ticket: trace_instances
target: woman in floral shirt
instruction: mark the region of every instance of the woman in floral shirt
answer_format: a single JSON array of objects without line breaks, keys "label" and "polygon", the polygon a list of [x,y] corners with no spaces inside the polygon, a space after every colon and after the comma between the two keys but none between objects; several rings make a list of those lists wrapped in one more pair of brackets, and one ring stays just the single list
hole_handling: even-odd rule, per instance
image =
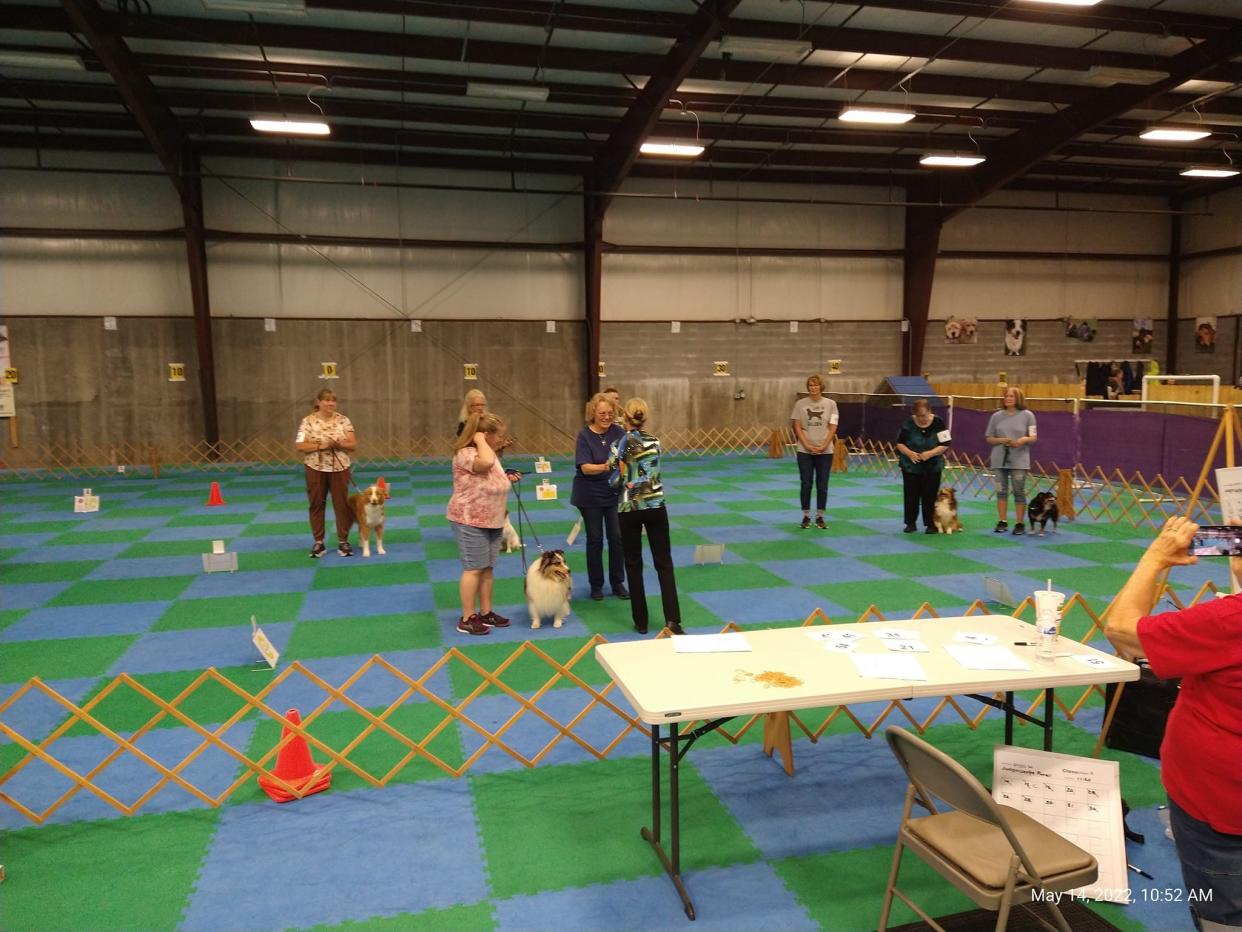
[{"label": "woman in floral shirt", "polygon": [[352,479],[350,454],[356,449],[355,431],[350,419],[336,411],[337,400],[334,392],[323,388],[317,395],[314,409],[300,423],[295,440],[295,449],[304,455],[304,467],[309,509],[309,517],[314,543],[309,555],[313,558],[322,557],[327,550],[324,544],[326,500],[330,491],[339,543],[337,552],[345,558],[353,555],[348,539],[352,521],[348,505],[348,492]]},{"label": "woman in floral shirt", "polygon": [[469,413],[456,443],[452,464],[453,490],[446,512],[458,544],[463,569],[459,585],[462,611],[457,630],[463,634],[488,635],[493,627],[509,627],[510,620],[492,611],[493,568],[498,555],[505,518],[507,497],[511,483],[521,477],[515,470],[507,474],[501,466],[497,452],[504,444],[505,424],[493,413]]}]

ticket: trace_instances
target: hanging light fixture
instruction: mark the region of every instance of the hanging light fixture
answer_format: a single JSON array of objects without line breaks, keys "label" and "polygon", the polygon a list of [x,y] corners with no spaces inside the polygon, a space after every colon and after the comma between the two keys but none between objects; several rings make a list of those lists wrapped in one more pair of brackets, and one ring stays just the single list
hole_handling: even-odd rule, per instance
[{"label": "hanging light fixture", "polygon": [[1168,141],[1187,142],[1200,140],[1211,135],[1211,131],[1202,127],[1168,124],[1161,124],[1148,127],[1139,137],[1148,141]]},{"label": "hanging light fixture", "polygon": [[1240,171],[1234,168],[1217,167],[1209,166],[1191,166],[1180,172],[1180,176],[1187,177],[1212,178],[1224,178],[1233,177],[1239,175]]},{"label": "hanging light fixture", "polygon": [[859,105],[849,105],[839,114],[839,119],[844,122],[893,125],[906,123],[916,118],[916,113],[910,110],[870,107]]},{"label": "hanging light fixture", "polygon": [[694,117],[696,125],[695,139],[691,142],[677,139],[667,139],[653,138],[645,141],[640,145],[639,154],[650,156],[689,159],[696,158],[703,154],[705,147],[699,142],[700,124],[697,113],[687,109],[685,103],[679,100],[671,100],[681,106],[681,116],[689,115]]},{"label": "hanging light fixture", "polygon": [[293,135],[325,136],[330,135],[330,126],[325,122],[320,120],[300,119],[291,119],[284,117],[253,117],[250,121],[252,128],[257,131],[276,134]]},{"label": "hanging light fixture", "polygon": [[983,163],[987,159],[978,153],[945,152],[947,153],[928,153],[920,158],[920,165],[932,167],[971,167]]}]

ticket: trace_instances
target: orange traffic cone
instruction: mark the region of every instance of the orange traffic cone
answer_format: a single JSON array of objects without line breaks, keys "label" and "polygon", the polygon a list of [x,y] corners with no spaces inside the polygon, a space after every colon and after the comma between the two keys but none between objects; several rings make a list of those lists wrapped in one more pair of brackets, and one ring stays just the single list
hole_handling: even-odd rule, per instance
[{"label": "orange traffic cone", "polygon": [[[314,780],[316,768],[306,739],[297,734],[280,748],[274,774],[304,796],[320,792],[329,788],[331,781],[331,771],[324,771]],[[258,782],[267,795],[277,803],[284,803],[298,798],[265,774],[260,774]],[[287,721],[295,725],[301,725],[300,715],[297,709],[289,709],[286,714]],[[287,725],[282,728],[282,740],[291,733]]]},{"label": "orange traffic cone", "polygon": [[225,502],[222,497],[221,490],[218,482],[212,481],[210,489],[209,498],[206,504],[209,506],[223,506]]}]

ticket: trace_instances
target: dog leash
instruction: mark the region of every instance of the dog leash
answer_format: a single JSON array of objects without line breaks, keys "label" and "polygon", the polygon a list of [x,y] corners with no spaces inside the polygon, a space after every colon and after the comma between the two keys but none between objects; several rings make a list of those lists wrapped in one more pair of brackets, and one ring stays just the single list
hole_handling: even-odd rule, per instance
[{"label": "dog leash", "polygon": [[[542,554],[544,550],[542,544],[534,530],[533,525],[521,499],[520,479],[512,484],[517,504],[518,524],[517,528],[519,537],[525,542],[523,527],[524,524],[535,544]],[[518,548],[521,552],[524,577],[528,568],[525,547],[523,546]]]}]

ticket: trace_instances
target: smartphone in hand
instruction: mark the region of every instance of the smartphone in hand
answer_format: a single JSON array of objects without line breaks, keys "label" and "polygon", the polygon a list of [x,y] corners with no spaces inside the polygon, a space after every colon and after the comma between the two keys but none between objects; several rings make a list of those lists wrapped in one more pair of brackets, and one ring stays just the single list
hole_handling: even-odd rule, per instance
[{"label": "smartphone in hand", "polygon": [[1242,526],[1199,526],[1189,547],[1189,554],[1197,556],[1242,556]]}]

